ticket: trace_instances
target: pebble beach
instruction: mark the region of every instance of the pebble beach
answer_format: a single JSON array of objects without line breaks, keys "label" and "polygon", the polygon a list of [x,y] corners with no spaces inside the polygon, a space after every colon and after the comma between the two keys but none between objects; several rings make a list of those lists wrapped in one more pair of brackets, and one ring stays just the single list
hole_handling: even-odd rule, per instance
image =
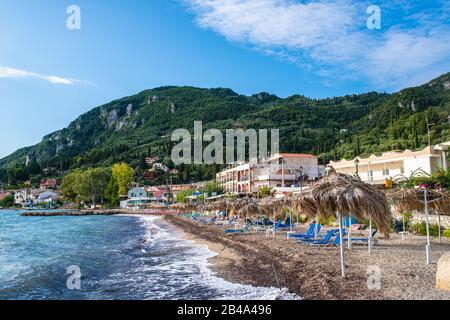
[{"label": "pebble beach", "polygon": [[[413,236],[413,239],[403,240],[393,233],[389,239],[378,238],[378,243],[369,254],[365,245],[353,245],[351,250],[345,249],[345,264],[347,274],[345,278],[340,277],[339,251],[336,247],[322,248],[305,245],[286,238],[286,232],[281,232],[273,236],[268,236],[264,233],[253,232],[247,235],[224,235],[223,228],[216,225],[200,224],[185,218],[170,216],[165,220],[181,229],[184,233],[185,237],[198,243],[208,245],[209,249],[219,255],[210,259],[211,267],[217,275],[231,282],[259,286],[282,287],[306,300],[374,300],[403,300],[407,299],[424,300],[450,300],[450,292],[435,290],[437,261],[443,254],[450,251],[450,242],[444,238],[441,244],[433,238],[432,247],[433,264],[429,265],[425,264],[425,238]],[[373,267],[380,271],[380,285],[376,288],[367,285]],[[298,226],[298,231],[306,231],[307,225]]]}]

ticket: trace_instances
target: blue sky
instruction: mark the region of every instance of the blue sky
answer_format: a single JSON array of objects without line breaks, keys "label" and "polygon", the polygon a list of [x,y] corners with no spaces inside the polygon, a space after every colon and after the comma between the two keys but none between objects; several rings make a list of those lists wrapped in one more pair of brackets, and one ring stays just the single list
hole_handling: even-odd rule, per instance
[{"label": "blue sky", "polygon": [[[229,87],[239,93],[250,94],[265,91],[284,97],[295,93],[317,98],[370,91],[392,91],[425,82],[442,73],[450,71],[450,1],[427,1],[383,0],[370,2],[349,0],[328,1],[262,0],[157,0],[144,1],[88,0],[54,1],[50,0],[0,0],[0,98],[1,134],[0,157],[6,156],[18,148],[39,142],[42,136],[64,127],[79,115],[100,104],[147,89],[163,85],[189,85],[203,87]],[[377,4],[381,10],[381,30],[369,30],[366,25],[367,6]],[[66,29],[67,8],[72,3],[81,8],[81,30]]]}]

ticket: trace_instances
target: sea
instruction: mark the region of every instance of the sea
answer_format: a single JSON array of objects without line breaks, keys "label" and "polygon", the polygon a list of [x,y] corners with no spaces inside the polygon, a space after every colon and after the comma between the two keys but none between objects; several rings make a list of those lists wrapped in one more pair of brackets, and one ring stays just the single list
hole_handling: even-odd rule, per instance
[{"label": "sea", "polygon": [[18,211],[0,210],[0,300],[182,300],[220,300],[224,299],[239,300],[297,299],[296,295],[288,294],[284,289],[269,287],[257,287],[232,283],[216,276],[209,266],[208,259],[216,255],[206,247],[182,238],[181,232],[160,217],[150,216],[92,216],[22,217]]}]

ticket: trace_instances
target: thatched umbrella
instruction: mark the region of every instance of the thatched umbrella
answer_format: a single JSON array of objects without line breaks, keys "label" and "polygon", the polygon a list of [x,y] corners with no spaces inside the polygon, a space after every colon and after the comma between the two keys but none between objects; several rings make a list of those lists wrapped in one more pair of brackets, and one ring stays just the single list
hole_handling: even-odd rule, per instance
[{"label": "thatched umbrella", "polygon": [[239,198],[229,203],[229,208],[237,213],[239,219],[239,210],[243,208],[247,205],[254,202],[255,200],[249,197],[242,197],[244,198]]},{"label": "thatched umbrella", "polygon": [[261,209],[257,202],[255,201],[248,203],[242,207],[237,211],[238,215],[248,217],[252,217],[257,216],[261,213]]},{"label": "thatched umbrella", "polygon": [[374,221],[380,232],[389,238],[391,214],[385,195],[373,185],[366,184],[356,177],[336,172],[331,166],[328,175],[317,182],[308,190],[299,195],[294,204],[299,210],[311,216],[318,216],[326,219],[332,216],[337,216],[339,222],[341,261],[342,276],[345,276],[343,258],[342,213],[351,213],[358,219],[368,218]]},{"label": "thatched umbrella", "polygon": [[[272,197],[265,197],[267,198],[263,198],[260,202],[259,205],[261,209],[261,213],[267,216],[272,216],[274,222],[276,222],[276,217],[280,215],[283,215],[284,211],[284,209],[288,208],[292,208],[292,203],[293,199],[292,198],[288,198],[276,199]],[[292,221],[292,213],[289,214],[291,221]],[[291,223],[290,227],[292,231],[292,223]],[[276,225],[276,224],[277,223],[274,223],[274,229]]]},{"label": "thatched umbrella", "polygon": [[440,215],[450,215],[450,192],[443,190],[435,191],[437,190],[431,190],[424,188],[403,188],[388,193],[387,196],[389,200],[393,201],[395,209],[400,213],[407,211],[423,211],[425,214],[426,230],[427,234],[426,257],[427,264],[431,264],[431,244],[429,228],[429,209],[434,210],[438,215],[438,221],[439,243],[441,243],[441,228]]}]

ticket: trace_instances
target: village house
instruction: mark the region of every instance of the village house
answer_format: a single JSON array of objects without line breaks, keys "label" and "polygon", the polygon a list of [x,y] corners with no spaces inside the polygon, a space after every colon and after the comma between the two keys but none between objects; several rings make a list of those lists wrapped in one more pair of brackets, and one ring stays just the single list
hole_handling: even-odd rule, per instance
[{"label": "village house", "polygon": [[159,187],[150,186],[152,187],[146,187],[145,190],[149,196],[157,199],[161,199],[162,200],[164,196],[168,191],[169,190],[167,188]]},{"label": "village house", "polygon": [[135,186],[128,191],[127,195],[127,199],[120,201],[120,207],[123,209],[129,209],[129,210],[146,208],[149,204],[155,201],[155,198],[151,198],[148,193],[144,187]]},{"label": "village house", "polygon": [[48,204],[55,202],[60,199],[60,193],[56,191],[43,190],[39,189],[23,189],[14,191],[14,203],[21,206],[26,207],[30,207]]},{"label": "village house", "polygon": [[40,189],[43,190],[56,190],[58,185],[58,183],[56,179],[42,179],[40,183]]}]

